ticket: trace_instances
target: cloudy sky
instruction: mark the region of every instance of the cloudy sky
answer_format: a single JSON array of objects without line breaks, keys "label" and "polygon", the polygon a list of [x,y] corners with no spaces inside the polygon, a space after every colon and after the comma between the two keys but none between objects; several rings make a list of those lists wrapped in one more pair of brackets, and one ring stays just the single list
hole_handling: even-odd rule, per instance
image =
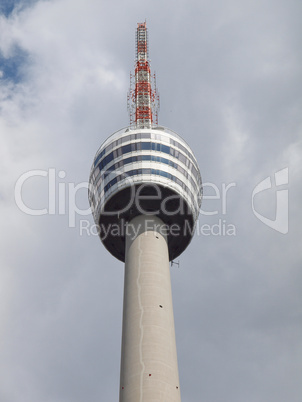
[{"label": "cloudy sky", "polygon": [[[196,234],[191,244],[171,269],[181,390],[183,402],[299,402],[302,397],[302,336],[301,157],[302,153],[301,84],[301,2],[297,0],[170,0],[166,1],[110,0],[2,0],[0,6],[0,203],[1,207],[0,330],[0,402],[113,402],[118,400],[123,286],[123,265],[108,253],[94,234],[85,185],[96,150],[111,133],[129,124],[126,103],[130,72],[133,68],[136,23],[147,20],[150,42],[150,55],[161,98],[160,124],[175,130],[191,145],[200,164],[205,196]],[[25,208],[41,212],[36,217]]]}]

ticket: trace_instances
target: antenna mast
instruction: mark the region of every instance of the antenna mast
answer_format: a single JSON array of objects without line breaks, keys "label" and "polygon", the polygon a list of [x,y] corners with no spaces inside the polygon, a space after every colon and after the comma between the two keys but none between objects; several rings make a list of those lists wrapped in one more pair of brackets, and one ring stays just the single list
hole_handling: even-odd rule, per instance
[{"label": "antenna mast", "polygon": [[130,72],[130,89],[128,95],[128,108],[130,116],[130,126],[134,128],[152,128],[153,123],[158,124],[159,96],[157,92],[155,74],[151,75],[148,47],[148,30],[146,26],[146,22],[142,23],[138,23],[136,34],[136,48],[135,71],[134,77]]}]

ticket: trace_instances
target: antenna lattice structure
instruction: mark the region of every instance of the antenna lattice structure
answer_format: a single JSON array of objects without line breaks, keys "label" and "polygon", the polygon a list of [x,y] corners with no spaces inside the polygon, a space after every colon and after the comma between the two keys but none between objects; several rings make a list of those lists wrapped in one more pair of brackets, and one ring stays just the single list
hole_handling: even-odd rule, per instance
[{"label": "antenna lattice structure", "polygon": [[145,23],[138,23],[136,34],[136,49],[135,70],[135,74],[130,73],[130,87],[128,95],[128,108],[130,116],[130,126],[138,128],[151,128],[153,124],[158,124],[159,98],[156,86],[156,76],[151,74],[149,55],[148,38],[148,30]]}]

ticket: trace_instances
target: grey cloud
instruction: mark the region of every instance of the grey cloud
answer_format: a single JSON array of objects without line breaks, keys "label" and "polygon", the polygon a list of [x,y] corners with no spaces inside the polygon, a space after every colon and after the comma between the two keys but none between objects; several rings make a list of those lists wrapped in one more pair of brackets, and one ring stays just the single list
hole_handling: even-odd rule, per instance
[{"label": "grey cloud", "polygon": [[[222,183],[237,183],[228,193],[227,213],[223,215],[220,201],[204,200],[204,210],[219,210],[215,216],[200,216],[200,224],[215,225],[220,219],[236,226],[236,236],[196,235],[188,249],[180,258],[180,266],[171,267],[182,399],[188,401],[297,402],[301,400],[301,360],[298,353],[301,348],[301,231],[299,223],[301,216],[301,124],[300,25],[297,19],[302,5],[297,1],[168,2],[69,2],[64,0],[59,2],[39,1],[2,19],[6,34],[1,36],[0,51],[9,51],[15,42],[29,55],[22,80],[15,84],[0,80],[2,96],[0,106],[2,220],[0,285],[1,295],[0,399],[6,402],[54,402],[113,401],[118,399],[123,280],[123,265],[110,256],[96,237],[87,233],[80,234],[80,218],[92,222],[91,216],[77,217],[75,228],[68,228],[68,217],[64,215],[27,216],[18,209],[14,201],[14,185],[19,176],[30,169],[66,171],[66,178],[56,178],[58,203],[59,183],[80,183],[87,180],[94,154],[106,137],[128,123],[126,100],[129,70],[133,69],[135,24],[146,17],[150,35],[150,55],[161,97],[160,123],[179,132],[192,147],[199,162],[204,182],[211,182],[221,188]],[[283,235],[267,227],[254,216],[251,205],[252,189],[266,177],[287,166],[289,170],[289,234]],[[24,191],[27,203],[37,208],[47,207],[48,193],[46,178],[27,181]],[[274,220],[276,187],[266,194],[259,194],[256,205],[260,212]],[[87,191],[79,190],[78,201],[81,208],[88,208]]]}]

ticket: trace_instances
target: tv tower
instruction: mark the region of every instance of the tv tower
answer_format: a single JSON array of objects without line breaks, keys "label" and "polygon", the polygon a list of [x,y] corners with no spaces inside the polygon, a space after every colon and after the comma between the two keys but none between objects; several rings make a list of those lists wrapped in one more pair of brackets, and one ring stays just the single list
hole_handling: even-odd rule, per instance
[{"label": "tv tower", "polygon": [[130,90],[128,96],[128,106],[130,113],[130,126],[114,133],[102,144],[95,156],[90,175],[89,199],[95,222],[98,226],[101,240],[109,252],[125,263],[123,319],[119,402],[181,402],[173,312],[169,262],[178,257],[190,243],[198,216],[202,197],[202,182],[197,161],[191,149],[181,137],[171,130],[158,125],[157,116],[159,102],[155,82],[155,75],[151,75],[148,53],[148,33],[146,23],[138,23],[136,34],[136,49],[135,74],[130,76]]}]

